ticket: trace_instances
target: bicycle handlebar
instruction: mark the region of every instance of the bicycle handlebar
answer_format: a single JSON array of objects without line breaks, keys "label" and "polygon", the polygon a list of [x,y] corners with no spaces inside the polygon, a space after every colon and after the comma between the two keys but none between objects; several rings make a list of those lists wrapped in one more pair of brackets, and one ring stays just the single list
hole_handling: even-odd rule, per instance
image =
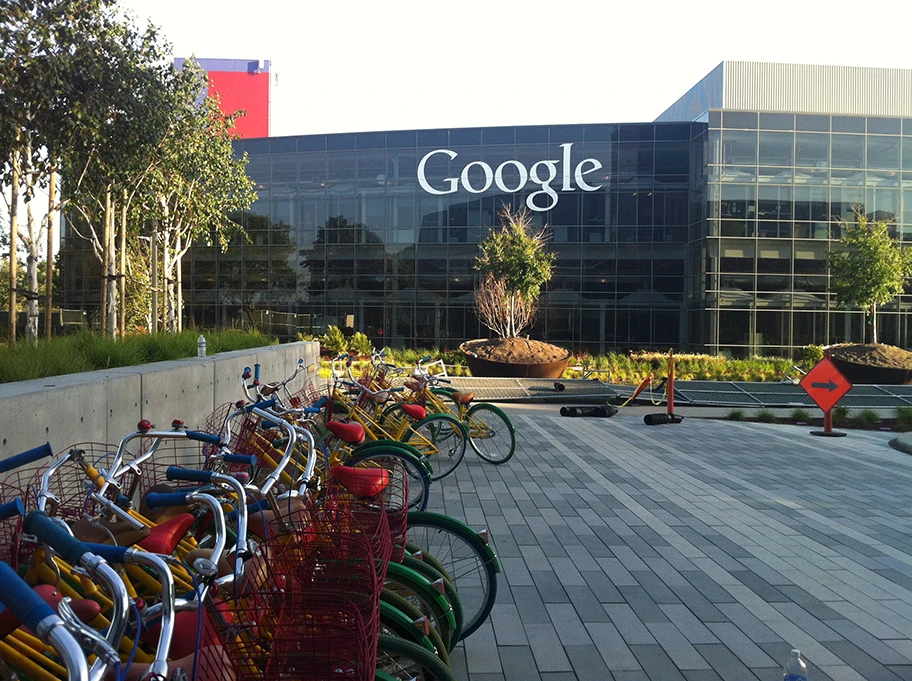
[{"label": "bicycle handlebar", "polygon": [[15,469],[37,461],[41,459],[53,457],[53,451],[48,441],[45,444],[15,455],[0,462],[0,473],[5,473]]},{"label": "bicycle handlebar", "polygon": [[72,565],[78,565],[80,560],[89,550],[85,544],[74,537],[44,513],[36,510],[29,513],[25,516],[22,525],[23,532],[33,535],[42,543],[50,547],[56,552],[68,563]]},{"label": "bicycle handlebar", "polygon": [[20,497],[15,497],[13,500],[0,505],[0,520],[6,520],[17,516],[21,516],[25,514],[25,505]]}]

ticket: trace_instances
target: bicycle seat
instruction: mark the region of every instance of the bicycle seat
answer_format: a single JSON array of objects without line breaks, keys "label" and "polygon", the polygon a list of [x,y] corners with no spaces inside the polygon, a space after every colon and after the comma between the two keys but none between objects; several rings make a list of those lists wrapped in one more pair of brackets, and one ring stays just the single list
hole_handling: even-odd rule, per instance
[{"label": "bicycle seat", "polygon": [[423,407],[416,404],[404,403],[402,406],[403,411],[409,416],[414,419],[419,420],[426,418],[427,414],[427,410]]},{"label": "bicycle seat", "polygon": [[147,551],[158,554],[171,555],[185,535],[195,520],[194,516],[188,513],[182,513],[167,521],[150,529],[149,535],[141,541],[137,545]]},{"label": "bicycle seat", "polygon": [[[72,599],[70,604],[74,612],[83,623],[90,623],[101,611],[101,606],[94,601],[86,599]],[[53,585],[39,584],[32,589],[50,606],[56,611],[60,602],[64,596]],[[0,609],[0,639],[4,638],[18,628],[22,623],[9,608]]]},{"label": "bicycle seat", "polygon": [[330,421],[325,425],[330,431],[334,435],[347,443],[357,445],[364,441],[365,437],[365,432],[363,427],[358,423],[345,423],[337,421]]},{"label": "bicycle seat", "polygon": [[453,399],[460,404],[467,404],[473,400],[475,396],[473,392],[461,392],[458,391],[451,393]]},{"label": "bicycle seat", "polygon": [[389,473],[384,467],[362,468],[343,466],[333,466],[330,470],[331,477],[340,483],[356,497],[367,498],[377,496],[389,485]]}]

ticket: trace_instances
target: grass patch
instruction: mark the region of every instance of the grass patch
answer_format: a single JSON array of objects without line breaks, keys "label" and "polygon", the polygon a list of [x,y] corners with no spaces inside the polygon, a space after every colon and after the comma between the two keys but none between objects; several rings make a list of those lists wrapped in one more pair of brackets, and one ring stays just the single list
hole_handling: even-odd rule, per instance
[{"label": "grass patch", "polygon": [[746,421],[746,416],[744,411],[740,409],[732,409],[727,412],[726,417],[728,420],[735,421]]},{"label": "grass patch", "polygon": [[846,427],[849,423],[849,408],[842,405],[836,405],[831,411],[832,422],[834,426],[841,427]]},{"label": "grass patch", "polygon": [[896,424],[896,429],[901,432],[905,432],[912,431],[912,407],[898,407],[895,412]]},{"label": "grass patch", "polygon": [[863,429],[872,429],[878,427],[881,422],[881,418],[876,411],[869,409],[864,409],[856,414],[853,420],[856,427]]},{"label": "grass patch", "polygon": [[772,410],[766,409],[760,409],[755,415],[755,420],[761,423],[775,423],[777,420],[776,414]]},{"label": "grass patch", "polygon": [[810,414],[806,409],[801,408],[797,408],[791,411],[790,417],[789,417],[791,421],[809,424],[812,418]]},{"label": "grass patch", "polygon": [[[194,357],[197,353],[197,340],[201,330],[190,330],[177,334],[142,334],[127,336],[121,340],[89,331],[35,343],[19,342],[14,346],[0,345],[0,383],[37,379],[60,375]],[[274,345],[278,342],[272,337],[259,332],[228,330],[222,331],[202,332],[207,341],[207,354]]]}]

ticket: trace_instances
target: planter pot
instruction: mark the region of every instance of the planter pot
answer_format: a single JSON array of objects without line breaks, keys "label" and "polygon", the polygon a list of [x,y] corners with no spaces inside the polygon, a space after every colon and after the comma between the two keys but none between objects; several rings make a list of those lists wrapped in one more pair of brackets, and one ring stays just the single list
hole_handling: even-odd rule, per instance
[{"label": "planter pot", "polygon": [[486,360],[464,351],[463,346],[459,346],[466,359],[467,364],[473,377],[538,378],[560,378],[567,367],[572,357],[572,352],[568,350],[566,357],[553,362],[538,364],[519,364]]},{"label": "planter pot", "polygon": [[912,370],[903,368],[882,367],[859,364],[833,355],[832,360],[834,364],[850,383],[854,384],[888,385],[907,385],[912,384]]}]

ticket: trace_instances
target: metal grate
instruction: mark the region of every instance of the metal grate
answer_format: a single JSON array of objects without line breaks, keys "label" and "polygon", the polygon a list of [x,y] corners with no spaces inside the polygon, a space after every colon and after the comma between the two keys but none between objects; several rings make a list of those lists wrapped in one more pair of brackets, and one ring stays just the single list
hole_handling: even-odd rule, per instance
[{"label": "metal grate", "polygon": [[[699,381],[675,381],[675,403],[714,406],[798,407],[815,407],[816,405],[799,385],[791,383],[766,383]],[[900,385],[856,385],[840,400],[839,404],[851,408],[871,408],[892,409],[912,405],[912,386]],[[624,397],[631,395],[634,389],[630,386],[618,387],[618,392]],[[643,399],[664,397],[647,391],[642,394]]]},{"label": "metal grate", "polygon": [[[573,379],[539,379],[450,377],[451,387],[463,391],[475,393],[478,400],[491,401],[512,401],[537,400],[558,401],[588,399],[593,398],[607,400],[617,397],[619,393],[614,387],[597,380]],[[565,388],[559,391],[555,386],[555,382],[560,384]]]}]

